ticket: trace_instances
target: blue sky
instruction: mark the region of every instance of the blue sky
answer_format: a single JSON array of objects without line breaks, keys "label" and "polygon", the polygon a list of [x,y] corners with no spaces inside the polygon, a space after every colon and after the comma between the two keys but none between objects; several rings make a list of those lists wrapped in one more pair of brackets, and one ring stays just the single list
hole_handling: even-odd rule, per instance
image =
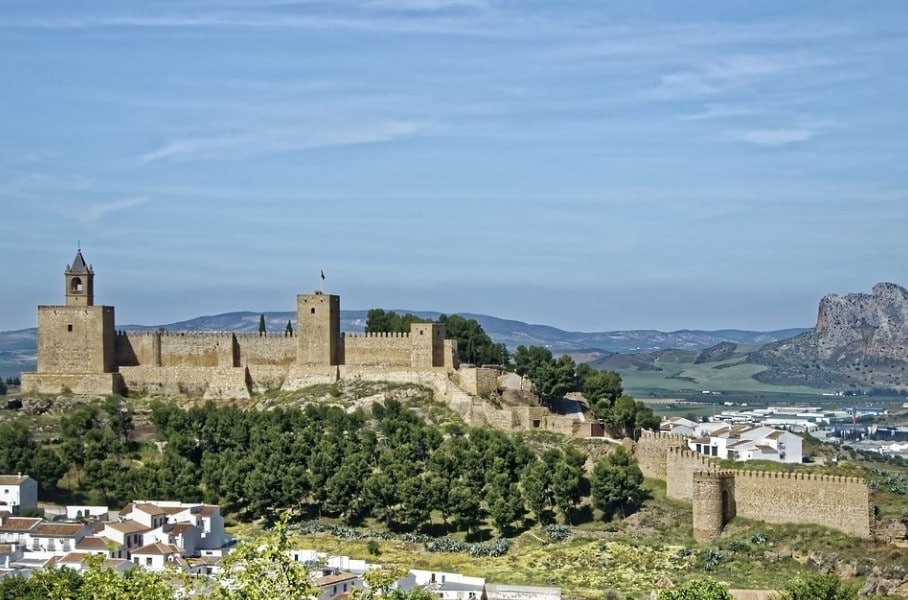
[{"label": "blue sky", "polygon": [[0,9],[0,243],[5,260],[0,331],[34,325],[35,305],[62,303],[62,272],[79,242],[96,270],[96,302],[116,305],[118,323],[156,324],[235,310],[292,310],[295,293],[314,290],[324,269],[327,291],[341,294],[344,308],[376,307],[477,312],[576,330],[716,328],[771,329],[813,325],[818,300],[828,292],[868,291],[877,280],[908,284],[905,250],[908,227],[908,12],[903,2],[476,0],[202,0],[193,2],[4,0]]}]

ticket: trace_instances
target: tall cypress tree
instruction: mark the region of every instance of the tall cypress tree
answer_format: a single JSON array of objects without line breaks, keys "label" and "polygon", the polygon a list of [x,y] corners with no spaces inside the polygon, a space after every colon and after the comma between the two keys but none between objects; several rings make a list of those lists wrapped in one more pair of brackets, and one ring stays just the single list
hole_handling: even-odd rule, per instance
[{"label": "tall cypress tree", "polygon": [[260,315],[258,331],[260,336],[264,336],[266,335],[266,331],[265,318],[263,313]]}]

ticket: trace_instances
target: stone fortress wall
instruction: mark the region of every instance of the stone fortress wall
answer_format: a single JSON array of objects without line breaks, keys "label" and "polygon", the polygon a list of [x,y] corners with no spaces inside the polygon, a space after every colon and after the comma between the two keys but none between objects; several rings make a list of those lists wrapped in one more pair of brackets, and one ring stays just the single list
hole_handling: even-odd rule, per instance
[{"label": "stone fortress wall", "polygon": [[436,371],[446,376],[457,369],[455,341],[445,339],[444,324],[416,322],[406,334],[342,334],[340,330],[340,296],[318,293],[297,295],[297,336],[222,333],[204,333],[157,331],[139,332],[116,332],[114,307],[94,305],[94,272],[78,251],[74,262],[65,269],[65,305],[38,307],[38,363],[36,372],[23,374],[23,391],[42,393],[70,392],[99,395],[121,392],[160,393],[200,392],[210,399],[248,399],[252,391],[277,388],[294,389],[312,383],[337,381],[341,367],[377,369],[390,373],[403,370]]},{"label": "stone fortress wall", "polygon": [[708,458],[687,449],[686,439],[682,436],[644,431],[635,448],[636,456],[644,476],[666,480],[668,498],[691,502],[693,506],[695,540],[708,541],[719,535],[727,522],[735,516],[775,523],[814,524],[832,528],[862,538],[873,538],[875,524],[872,493],[862,478],[783,472],[724,470]]}]

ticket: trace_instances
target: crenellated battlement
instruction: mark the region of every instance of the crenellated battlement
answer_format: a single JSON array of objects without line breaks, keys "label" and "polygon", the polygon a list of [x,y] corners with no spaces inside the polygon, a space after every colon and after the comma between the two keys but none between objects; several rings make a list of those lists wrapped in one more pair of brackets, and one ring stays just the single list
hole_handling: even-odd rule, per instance
[{"label": "crenellated battlement", "polygon": [[373,338],[410,338],[411,336],[410,332],[365,332],[361,333],[353,332],[343,332],[341,335],[342,338],[351,338],[355,339],[360,338],[364,338],[368,339]]},{"label": "crenellated battlement", "polygon": [[668,454],[678,459],[697,462],[705,466],[709,467],[710,470],[718,470],[719,467],[708,457],[700,453],[684,448],[678,448],[672,447],[667,450]]},{"label": "crenellated battlement", "polygon": [[184,331],[153,330],[139,331],[135,331],[117,330],[115,336],[120,337],[150,338],[158,336],[163,337],[171,337],[209,339],[228,337],[237,335],[231,332],[206,332]]},{"label": "crenellated battlement", "polygon": [[651,440],[676,441],[682,445],[686,445],[686,439],[683,435],[666,432],[658,432],[646,430],[642,430],[640,438],[642,440]]},{"label": "crenellated battlement", "polygon": [[783,479],[829,483],[856,484],[867,484],[864,478],[843,476],[785,471],[761,471],[739,470],[727,471],[736,477],[736,479],[744,479],[748,478],[757,479]]}]

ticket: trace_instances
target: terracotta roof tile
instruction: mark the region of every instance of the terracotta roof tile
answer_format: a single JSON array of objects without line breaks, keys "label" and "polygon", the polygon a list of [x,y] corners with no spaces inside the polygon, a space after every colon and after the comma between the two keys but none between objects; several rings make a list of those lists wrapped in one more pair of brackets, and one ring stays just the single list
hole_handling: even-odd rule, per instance
[{"label": "terracotta roof tile", "polygon": [[0,485],[19,485],[31,477],[27,475],[23,475],[0,475]]},{"label": "terracotta roof tile", "polygon": [[122,533],[132,533],[145,532],[150,530],[150,528],[141,523],[130,520],[120,521],[105,522],[105,526],[113,529]]},{"label": "terracotta roof tile", "polygon": [[173,545],[156,542],[131,551],[133,555],[140,554],[162,555],[175,554],[180,554],[180,549]]},{"label": "terracotta roof tile", "polygon": [[0,532],[28,532],[43,520],[39,518],[28,518],[15,517],[5,519],[0,528]]},{"label": "terracotta roof tile", "polygon": [[60,538],[67,537],[74,537],[85,527],[81,524],[63,523],[56,523],[44,522],[37,525],[31,532],[31,536],[54,537]]}]

